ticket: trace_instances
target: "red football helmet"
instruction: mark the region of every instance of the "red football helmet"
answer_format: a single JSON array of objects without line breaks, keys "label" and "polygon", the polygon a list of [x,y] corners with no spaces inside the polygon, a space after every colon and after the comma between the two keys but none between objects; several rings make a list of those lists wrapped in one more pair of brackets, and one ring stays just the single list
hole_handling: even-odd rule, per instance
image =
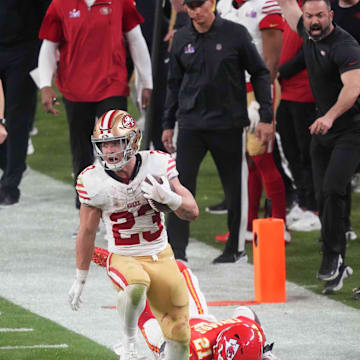
[{"label": "red football helmet", "polygon": [[255,324],[252,325],[245,323],[234,325],[227,328],[220,332],[217,338],[216,343],[213,349],[213,360],[261,360],[263,351],[263,337],[260,331]]}]

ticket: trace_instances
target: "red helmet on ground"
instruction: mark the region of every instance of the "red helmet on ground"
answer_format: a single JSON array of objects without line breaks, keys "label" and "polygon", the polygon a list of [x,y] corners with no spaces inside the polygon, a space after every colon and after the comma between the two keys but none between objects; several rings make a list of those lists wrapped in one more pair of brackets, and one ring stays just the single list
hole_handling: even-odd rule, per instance
[{"label": "red helmet on ground", "polygon": [[220,332],[217,338],[213,351],[213,360],[261,360],[263,349],[263,337],[261,332],[255,324],[251,325],[246,323],[242,323],[227,328]]}]

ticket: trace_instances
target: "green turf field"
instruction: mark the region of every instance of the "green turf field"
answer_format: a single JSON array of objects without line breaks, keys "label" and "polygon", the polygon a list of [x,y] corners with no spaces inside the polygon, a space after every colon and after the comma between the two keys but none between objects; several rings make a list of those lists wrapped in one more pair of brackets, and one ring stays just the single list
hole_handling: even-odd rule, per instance
[{"label": "green turf field", "polygon": [[85,337],[68,330],[51,321],[36,315],[4,299],[0,298],[0,360],[94,360],[105,359],[109,360],[118,359],[114,352],[109,349],[94,342]]}]

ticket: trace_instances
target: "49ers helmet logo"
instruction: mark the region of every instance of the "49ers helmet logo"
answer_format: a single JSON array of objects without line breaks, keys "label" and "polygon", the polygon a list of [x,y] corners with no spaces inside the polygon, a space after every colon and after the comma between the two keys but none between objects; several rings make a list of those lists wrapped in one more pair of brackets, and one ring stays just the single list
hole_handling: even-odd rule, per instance
[{"label": "49ers helmet logo", "polygon": [[125,115],[122,120],[122,121],[124,128],[130,129],[134,127],[135,125],[135,121],[131,116],[127,115]]}]

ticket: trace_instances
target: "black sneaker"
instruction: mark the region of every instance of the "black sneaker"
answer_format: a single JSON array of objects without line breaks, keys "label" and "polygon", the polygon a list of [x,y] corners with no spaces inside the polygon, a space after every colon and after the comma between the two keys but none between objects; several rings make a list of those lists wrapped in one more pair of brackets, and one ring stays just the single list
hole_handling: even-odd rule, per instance
[{"label": "black sneaker", "polygon": [[223,214],[227,214],[227,209],[226,204],[224,199],[222,202],[215,205],[210,206],[205,208],[205,212],[206,211],[212,214],[219,214],[217,215]]},{"label": "black sneaker", "polygon": [[0,191],[0,207],[6,207],[17,204],[19,201],[19,196],[11,196],[10,194],[3,191]]},{"label": "black sneaker", "polygon": [[230,263],[247,262],[248,258],[245,251],[241,251],[243,252],[231,253],[224,253],[215,258],[212,262],[212,264],[226,263]]},{"label": "black sneaker", "polygon": [[334,280],[339,274],[340,267],[343,261],[342,262],[342,257],[340,254],[332,255],[328,255],[330,254],[323,253],[322,261],[321,265],[317,274],[317,277],[319,280],[326,281]]},{"label": "black sneaker", "polygon": [[343,283],[344,279],[348,278],[353,273],[353,269],[349,266],[345,265],[342,265],[339,270],[339,274],[334,280],[328,281],[325,283],[324,288],[322,292],[324,294],[330,294],[341,289],[343,287]]}]

